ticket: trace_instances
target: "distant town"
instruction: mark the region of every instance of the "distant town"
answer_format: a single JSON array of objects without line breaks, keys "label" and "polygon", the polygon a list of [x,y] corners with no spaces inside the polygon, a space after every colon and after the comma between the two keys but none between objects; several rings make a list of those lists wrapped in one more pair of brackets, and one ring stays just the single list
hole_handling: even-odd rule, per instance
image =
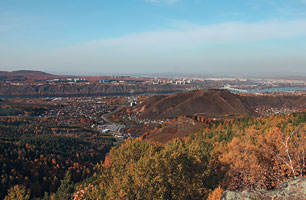
[{"label": "distant town", "polygon": [[96,76],[88,77],[61,76],[49,74],[43,72],[29,71],[17,71],[13,72],[0,72],[0,97],[11,97],[26,96],[30,97],[39,96],[49,97],[93,95],[106,95],[119,94],[126,95],[130,94],[161,93],[171,93],[202,89],[226,89],[235,93],[244,93],[249,92],[253,93],[276,92],[294,92],[304,90],[306,86],[306,79],[272,78],[199,78],[185,77],[170,78],[148,77],[116,76]]}]

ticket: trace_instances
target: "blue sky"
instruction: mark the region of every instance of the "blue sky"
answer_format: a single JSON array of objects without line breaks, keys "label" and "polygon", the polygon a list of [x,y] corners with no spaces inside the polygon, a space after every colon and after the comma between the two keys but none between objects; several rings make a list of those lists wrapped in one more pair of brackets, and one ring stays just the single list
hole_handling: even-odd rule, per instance
[{"label": "blue sky", "polygon": [[169,73],[192,74],[229,75],[252,75],[281,74],[306,75],[306,0],[154,0],[24,0],[0,0],[0,70],[9,70],[27,69],[40,70],[60,74],[80,74],[93,75],[116,74],[148,74]]}]

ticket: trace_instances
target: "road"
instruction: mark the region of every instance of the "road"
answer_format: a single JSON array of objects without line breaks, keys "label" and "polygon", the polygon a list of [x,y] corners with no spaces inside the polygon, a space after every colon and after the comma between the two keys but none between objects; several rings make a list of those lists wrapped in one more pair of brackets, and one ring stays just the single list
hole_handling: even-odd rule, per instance
[{"label": "road", "polygon": [[[105,114],[100,117],[107,123],[109,123],[104,126],[104,129],[109,129],[112,134],[113,132],[113,135],[118,134],[125,134],[120,131],[124,128],[125,128],[125,125],[120,124],[116,123],[114,123],[109,120],[105,117],[106,114]],[[107,116],[108,115],[113,113],[117,111],[117,110],[114,111],[110,113],[107,113]]]}]

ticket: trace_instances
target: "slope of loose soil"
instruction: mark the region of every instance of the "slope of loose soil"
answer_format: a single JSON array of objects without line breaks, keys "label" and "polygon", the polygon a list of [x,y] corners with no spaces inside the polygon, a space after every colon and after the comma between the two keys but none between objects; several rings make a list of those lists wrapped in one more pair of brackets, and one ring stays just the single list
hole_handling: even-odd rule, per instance
[{"label": "slope of loose soil", "polygon": [[204,128],[204,123],[201,123],[194,120],[190,118],[182,118],[177,121],[171,124],[165,126],[150,134],[143,137],[145,139],[149,141],[157,141],[163,143],[165,143],[169,141],[173,138],[182,138],[186,137],[192,133],[194,133]]},{"label": "slope of loose soil", "polygon": [[141,118],[152,119],[157,119],[172,118],[180,116],[187,115],[201,114],[206,117],[215,118],[228,118],[243,117],[256,116],[256,114],[243,100],[241,96],[233,94],[226,90],[196,90],[188,92],[171,95],[164,95],[154,96],[145,100],[142,104],[139,105],[137,111],[141,113],[140,116]]}]

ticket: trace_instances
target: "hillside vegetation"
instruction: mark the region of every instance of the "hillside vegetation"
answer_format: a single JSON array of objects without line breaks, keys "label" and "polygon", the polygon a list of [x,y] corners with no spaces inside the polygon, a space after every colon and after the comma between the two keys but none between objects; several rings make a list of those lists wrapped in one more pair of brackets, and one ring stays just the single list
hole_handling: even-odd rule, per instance
[{"label": "hillside vegetation", "polygon": [[82,123],[66,125],[60,125],[56,120],[40,116],[46,111],[55,107],[49,105],[8,103],[4,101],[0,105],[0,179],[1,183],[0,192],[0,199],[4,198],[12,187],[11,191],[30,191],[32,199],[42,197],[46,194],[57,192],[66,173],[69,172],[71,176],[71,181],[76,182],[82,181],[93,174],[93,169],[96,164],[105,158],[105,155],[113,145],[114,139],[102,136],[96,131]]},{"label": "hillside vegetation", "polygon": [[128,140],[120,146],[111,150],[104,163],[98,164],[96,172],[91,181],[80,186],[75,194],[82,199],[208,199],[219,199],[223,190],[266,189],[273,189],[285,181],[296,177],[305,176],[305,160],[306,114],[296,114],[288,116],[282,115],[261,118],[249,118],[230,120],[211,121],[205,129],[182,139],[175,138],[163,145],[159,143],[139,140]]}]

